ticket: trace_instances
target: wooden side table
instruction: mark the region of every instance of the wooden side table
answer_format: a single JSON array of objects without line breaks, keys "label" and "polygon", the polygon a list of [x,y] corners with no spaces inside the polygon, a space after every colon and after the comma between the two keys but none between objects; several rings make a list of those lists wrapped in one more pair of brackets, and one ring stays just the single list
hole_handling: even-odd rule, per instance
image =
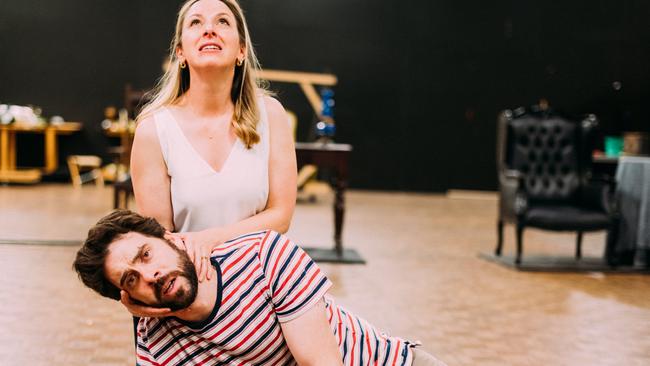
[{"label": "wooden side table", "polygon": [[329,169],[334,173],[333,186],[335,191],[334,212],[334,248],[330,249],[325,249],[308,247],[304,247],[305,251],[316,261],[323,262],[348,263],[366,263],[354,249],[343,249],[342,234],[345,210],[345,191],[348,184],[349,162],[349,157],[352,150],[352,146],[348,144],[324,143],[297,143],[296,145],[296,152],[298,169],[307,164],[312,164],[322,168]]}]

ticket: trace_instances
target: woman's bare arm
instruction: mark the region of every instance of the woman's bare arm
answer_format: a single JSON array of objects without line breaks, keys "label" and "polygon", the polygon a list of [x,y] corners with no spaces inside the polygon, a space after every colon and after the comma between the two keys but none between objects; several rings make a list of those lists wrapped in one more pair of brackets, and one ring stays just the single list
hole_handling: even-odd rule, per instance
[{"label": "woman's bare arm", "polygon": [[132,147],[130,168],[136,202],[139,213],[145,216],[155,218],[163,227],[172,232],[174,228],[170,188],[170,179],[160,146],[156,128],[153,118],[149,117],[141,121],[137,127]]}]

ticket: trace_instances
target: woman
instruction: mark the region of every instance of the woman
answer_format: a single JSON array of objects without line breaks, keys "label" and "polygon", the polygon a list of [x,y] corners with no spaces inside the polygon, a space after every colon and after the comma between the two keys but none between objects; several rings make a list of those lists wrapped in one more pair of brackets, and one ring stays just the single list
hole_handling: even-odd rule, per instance
[{"label": "woman", "polygon": [[[140,115],[132,149],[131,170],[137,207],[142,214],[156,218],[170,233],[170,237],[185,247],[195,264],[200,280],[204,279],[209,265],[208,258],[211,250],[224,241],[248,232],[265,229],[287,232],[294,208],[296,192],[296,164],[294,144],[284,109],[279,102],[265,94],[255,77],[259,68],[242,11],[235,0],[189,0],[179,10],[174,38],[171,45],[171,66],[159,83],[151,102],[144,107]],[[168,311],[141,307],[131,302],[127,295],[123,294],[122,301],[133,314],[139,316],[165,316]]]}]

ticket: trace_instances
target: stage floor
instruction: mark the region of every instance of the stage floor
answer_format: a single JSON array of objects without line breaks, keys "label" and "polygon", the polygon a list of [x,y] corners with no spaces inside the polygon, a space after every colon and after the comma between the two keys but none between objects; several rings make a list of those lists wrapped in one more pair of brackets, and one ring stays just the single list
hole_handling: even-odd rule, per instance
[{"label": "stage floor", "polygon": [[[421,342],[426,349],[451,365],[650,365],[650,276],[637,274],[522,272],[479,258],[479,252],[492,253],[495,241],[496,195],[446,195],[352,191],[348,193],[343,239],[345,248],[354,248],[366,261],[366,265],[320,264],[335,285],[331,293],[346,307],[393,334]],[[53,184],[33,186],[0,186],[0,289],[0,365],[134,365],[131,316],[116,302],[98,297],[82,286],[71,269],[73,257],[88,228],[112,207],[112,191],[88,185],[76,191],[70,185]],[[326,195],[317,202],[297,205],[289,237],[306,246],[328,247],[332,245],[333,227],[332,197]],[[524,256],[572,256],[574,248],[574,235],[528,230],[525,235]],[[597,257],[602,255],[605,234],[586,234],[583,244],[584,257]],[[514,250],[514,229],[508,226],[504,252],[511,255]]]}]

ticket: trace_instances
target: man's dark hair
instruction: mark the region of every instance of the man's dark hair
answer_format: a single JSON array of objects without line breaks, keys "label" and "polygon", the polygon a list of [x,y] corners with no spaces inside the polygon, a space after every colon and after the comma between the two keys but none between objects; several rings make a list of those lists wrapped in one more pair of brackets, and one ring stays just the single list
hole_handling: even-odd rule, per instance
[{"label": "man's dark hair", "polygon": [[136,232],[147,236],[164,239],[165,230],[154,218],[147,218],[128,210],[116,210],[98,221],[96,225],[89,230],[87,238],[82,247],[77,253],[73,266],[82,282],[88,287],[94,290],[103,296],[118,300],[120,299],[120,290],[107,280],[105,273],[104,265],[109,245],[121,236],[130,232]]}]

